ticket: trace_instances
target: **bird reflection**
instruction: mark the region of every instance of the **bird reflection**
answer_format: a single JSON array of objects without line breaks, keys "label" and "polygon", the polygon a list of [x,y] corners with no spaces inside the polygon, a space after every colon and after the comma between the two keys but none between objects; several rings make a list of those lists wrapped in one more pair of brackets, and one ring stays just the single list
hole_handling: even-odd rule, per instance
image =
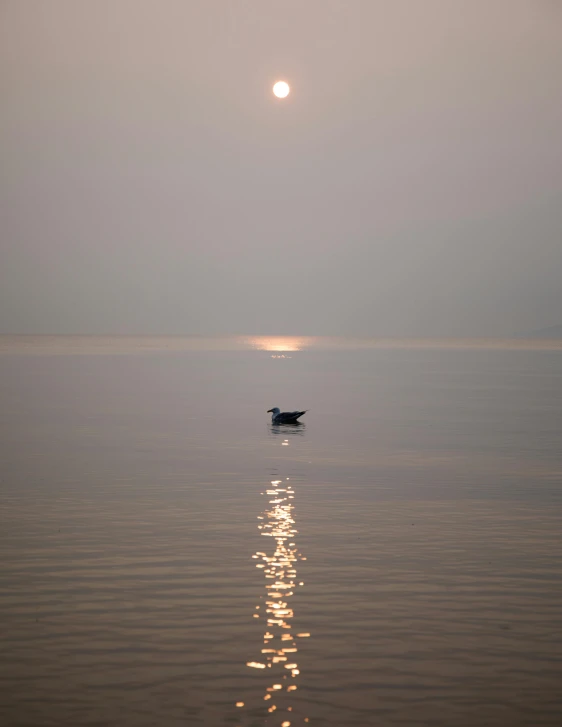
[{"label": "bird reflection", "polygon": [[[293,704],[293,694],[298,688],[299,666],[297,656],[299,640],[310,637],[310,633],[297,633],[292,622],[294,617],[293,600],[294,593],[305,584],[297,579],[297,565],[299,560],[307,560],[299,550],[297,543],[298,532],[295,520],[295,506],[296,490],[290,479],[274,475],[264,493],[267,498],[267,505],[258,517],[258,529],[265,540],[261,549],[252,555],[257,568],[264,572],[264,590],[253,616],[263,620],[264,635],[262,647],[254,660],[245,662],[248,667],[263,675],[263,707],[268,725],[292,725],[303,724],[309,720],[298,714]],[[289,446],[288,425],[275,425],[270,427],[273,435],[285,435],[281,444]],[[289,429],[300,434],[303,428],[292,425]]]},{"label": "bird reflection", "polygon": [[291,436],[303,436],[306,429],[306,424],[296,421],[298,422],[279,424],[269,424],[269,430],[271,435],[278,436],[284,434]]}]

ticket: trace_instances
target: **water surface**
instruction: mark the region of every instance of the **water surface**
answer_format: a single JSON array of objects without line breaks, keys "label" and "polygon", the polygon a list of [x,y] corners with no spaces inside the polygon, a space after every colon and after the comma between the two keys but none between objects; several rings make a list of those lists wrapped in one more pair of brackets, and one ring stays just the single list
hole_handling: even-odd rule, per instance
[{"label": "water surface", "polygon": [[[562,453],[562,353],[556,344],[513,342],[395,343],[269,337],[225,339],[24,338],[0,340],[1,447],[0,492],[2,587],[0,594],[0,721],[7,725],[408,725],[558,725],[562,714]],[[302,427],[271,427],[267,408],[309,408]]]}]

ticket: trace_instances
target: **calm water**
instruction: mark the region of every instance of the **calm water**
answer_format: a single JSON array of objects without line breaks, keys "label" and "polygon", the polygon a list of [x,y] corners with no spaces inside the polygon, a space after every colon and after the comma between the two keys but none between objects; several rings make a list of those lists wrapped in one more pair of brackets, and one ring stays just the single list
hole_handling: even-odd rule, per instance
[{"label": "calm water", "polygon": [[[562,715],[562,350],[521,344],[401,345],[295,339],[193,339],[4,339],[0,344],[1,445],[0,480],[0,724],[5,725],[241,725],[559,725]],[[267,408],[310,408],[301,427],[271,427]]]}]

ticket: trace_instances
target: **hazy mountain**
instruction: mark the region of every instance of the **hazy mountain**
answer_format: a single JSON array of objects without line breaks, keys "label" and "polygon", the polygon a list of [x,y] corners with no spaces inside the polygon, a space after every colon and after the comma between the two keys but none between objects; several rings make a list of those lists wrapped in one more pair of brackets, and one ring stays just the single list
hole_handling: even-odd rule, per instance
[{"label": "hazy mountain", "polygon": [[558,325],[556,326],[552,326],[536,330],[530,331],[520,335],[519,337],[531,338],[554,339],[562,339],[562,325]]}]

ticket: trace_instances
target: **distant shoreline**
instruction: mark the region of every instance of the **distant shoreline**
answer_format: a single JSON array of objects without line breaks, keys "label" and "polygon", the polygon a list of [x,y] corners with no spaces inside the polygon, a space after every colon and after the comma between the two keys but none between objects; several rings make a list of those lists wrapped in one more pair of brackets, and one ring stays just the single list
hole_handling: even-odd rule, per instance
[{"label": "distant shoreline", "polygon": [[206,351],[226,352],[245,351],[283,353],[293,353],[311,351],[329,351],[395,349],[492,350],[562,350],[562,338],[515,337],[511,338],[417,338],[302,336],[214,336],[192,335],[187,336],[143,335],[28,335],[0,335],[0,355],[56,355],[73,354],[78,355],[99,354],[116,355],[142,353],[201,352]]}]

